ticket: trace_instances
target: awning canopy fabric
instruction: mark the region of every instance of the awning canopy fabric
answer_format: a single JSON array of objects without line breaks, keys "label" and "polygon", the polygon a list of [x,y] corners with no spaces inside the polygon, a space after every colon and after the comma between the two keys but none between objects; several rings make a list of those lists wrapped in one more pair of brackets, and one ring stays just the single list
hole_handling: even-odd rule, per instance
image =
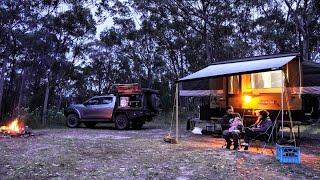
[{"label": "awning canopy fabric", "polygon": [[207,78],[225,75],[240,74],[249,73],[259,71],[264,71],[275,70],[280,68],[288,63],[292,60],[298,56],[294,55],[289,55],[291,56],[279,57],[265,57],[263,60],[263,57],[260,58],[256,60],[231,61],[223,63],[215,64],[209,66],[205,68],[187,76],[178,80],[181,82],[182,81],[187,81],[191,80]]},{"label": "awning canopy fabric", "polygon": [[197,96],[199,97],[203,96],[207,96],[214,95],[223,94],[223,90],[180,90],[179,93],[180,96],[195,96],[193,97]]}]

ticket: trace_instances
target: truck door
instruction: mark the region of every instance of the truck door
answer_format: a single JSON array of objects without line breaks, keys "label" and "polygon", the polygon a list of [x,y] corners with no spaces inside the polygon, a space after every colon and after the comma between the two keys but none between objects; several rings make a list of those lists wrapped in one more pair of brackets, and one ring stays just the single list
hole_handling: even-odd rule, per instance
[{"label": "truck door", "polygon": [[98,114],[97,107],[99,107],[100,98],[96,97],[97,98],[92,98],[88,100],[88,101],[84,103],[85,108],[83,110],[83,115],[82,115],[84,119],[93,119],[98,118]]},{"label": "truck door", "polygon": [[99,105],[96,107],[98,112],[98,118],[103,119],[112,119],[113,112],[115,104],[116,98],[115,96],[107,96],[105,97],[101,97],[100,100]]}]

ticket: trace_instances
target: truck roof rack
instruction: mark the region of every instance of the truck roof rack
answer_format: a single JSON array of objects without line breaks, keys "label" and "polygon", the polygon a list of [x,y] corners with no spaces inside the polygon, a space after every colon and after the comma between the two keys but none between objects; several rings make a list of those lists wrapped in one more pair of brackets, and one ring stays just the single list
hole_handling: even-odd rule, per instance
[{"label": "truck roof rack", "polygon": [[136,94],[144,92],[147,93],[152,93],[159,94],[159,92],[160,91],[149,88],[141,88],[140,84],[138,83],[133,83],[129,84],[113,84],[110,89],[108,93],[113,94],[117,93],[118,94]]},{"label": "truck roof rack", "polygon": [[137,83],[133,83],[131,84],[113,84],[110,89],[109,93],[115,93],[124,94],[128,94],[141,93],[142,90],[139,84]]}]

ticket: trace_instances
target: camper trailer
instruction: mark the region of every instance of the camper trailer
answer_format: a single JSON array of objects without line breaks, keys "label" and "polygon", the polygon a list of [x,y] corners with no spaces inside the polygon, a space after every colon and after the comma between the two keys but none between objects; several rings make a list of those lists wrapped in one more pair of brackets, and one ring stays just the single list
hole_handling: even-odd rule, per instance
[{"label": "camper trailer", "polygon": [[206,103],[202,103],[200,107],[200,119],[210,119],[210,117],[215,117],[220,116],[224,113],[227,106],[231,106],[244,117],[245,124],[248,125],[256,120],[256,116],[255,111],[263,109],[268,110],[272,119],[280,119],[283,110],[283,118],[286,120],[292,119],[294,121],[305,121],[311,118],[318,119],[319,117],[320,76],[320,64],[302,61],[301,56],[296,54],[287,54],[255,57],[242,59],[232,60],[215,63],[201,70],[187,76],[179,80],[179,97],[199,97],[203,99],[207,99]]}]

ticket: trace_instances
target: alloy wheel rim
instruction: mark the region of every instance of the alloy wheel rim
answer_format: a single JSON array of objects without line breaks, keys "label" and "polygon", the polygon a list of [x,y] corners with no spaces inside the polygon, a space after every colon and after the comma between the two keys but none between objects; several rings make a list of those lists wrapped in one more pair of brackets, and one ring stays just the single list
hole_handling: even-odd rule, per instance
[{"label": "alloy wheel rim", "polygon": [[73,117],[69,119],[69,125],[74,126],[76,123],[76,119]]},{"label": "alloy wheel rim", "polygon": [[118,121],[118,125],[120,128],[124,128],[125,126],[125,119],[123,118],[119,118]]}]

